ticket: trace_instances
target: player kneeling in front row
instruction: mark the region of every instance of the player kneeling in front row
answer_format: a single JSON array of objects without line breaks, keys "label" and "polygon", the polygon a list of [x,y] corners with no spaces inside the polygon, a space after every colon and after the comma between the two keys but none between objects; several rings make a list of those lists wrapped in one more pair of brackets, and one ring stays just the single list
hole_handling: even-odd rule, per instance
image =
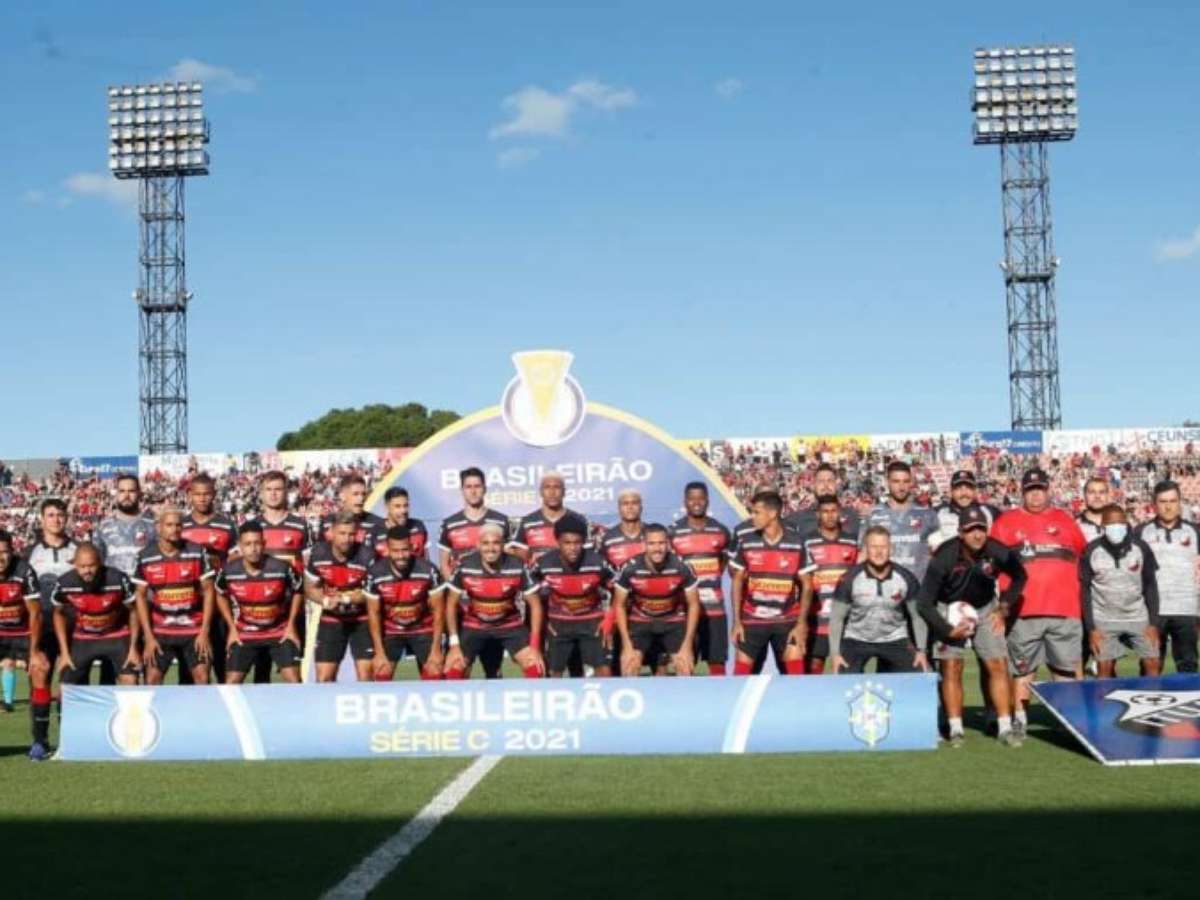
[{"label": "player kneeling in front row", "polygon": [[830,650],[835,672],[861,673],[870,659],[877,659],[877,672],[929,671],[925,653],[917,648],[926,646],[927,627],[916,611],[920,585],[911,571],[892,561],[890,533],[883,526],[871,526],[864,533],[865,561],[847,572],[835,592],[830,624]]},{"label": "player kneeling in front row", "polygon": [[415,657],[422,680],[441,680],[443,673],[442,639],[445,631],[444,592],[438,571],[426,560],[415,553],[408,526],[391,526],[387,532],[384,556],[376,560],[370,568],[365,589],[371,637],[375,648],[374,672],[376,681],[391,681],[397,664],[406,654]]},{"label": "player kneeling in front row", "polygon": [[756,529],[742,537],[730,562],[732,573],[733,639],[737,647],[734,675],[748,675],[769,646],[781,671],[796,675],[803,674],[808,615],[812,597],[812,583],[802,537],[781,522],[782,499],[776,491],[759,491],[752,499],[752,522]]},{"label": "player kneeling in front row", "polygon": [[[651,524],[644,529],[645,551],[629,560],[622,568],[614,583],[614,604],[616,624],[622,641],[621,672],[623,676],[638,676],[646,660],[654,661],[665,655],[670,656],[677,675],[692,675],[694,667],[694,642],[701,611],[697,579],[688,566],[670,550],[668,530],[661,525]],[[656,668],[656,675],[664,672]]]},{"label": "player kneeling in front row", "polygon": [[1131,533],[1125,513],[1119,506],[1111,505],[1101,511],[1102,536],[1088,544],[1081,558],[1080,573],[1084,623],[1092,652],[1098,663],[1099,678],[1115,678],[1117,662],[1129,646],[1138,656],[1141,676],[1158,676],[1161,671],[1159,622],[1158,569],[1157,561],[1149,545]]},{"label": "player kneeling in front row", "polygon": [[238,556],[226,564],[216,578],[217,606],[228,632],[226,652],[226,684],[241,684],[252,668],[274,663],[283,682],[299,683],[301,651],[297,625],[302,606],[303,582],[292,566],[267,554],[262,525],[252,519],[243,526],[238,537]]},{"label": "player kneeling in front row", "polygon": [[[478,550],[463,557],[447,586],[453,595],[446,598],[446,624],[449,648],[445,662],[445,678],[450,681],[467,677],[475,660],[485,653],[508,653],[521,667],[526,677],[543,677],[546,667],[539,649],[542,624],[542,609],[538,591],[521,559],[503,551],[507,531],[497,523],[488,522],[480,529]],[[529,607],[529,627],[525,624],[519,602],[523,596]],[[498,677],[498,671],[488,677]]]},{"label": "player kneeling in front row", "polygon": [[598,551],[585,547],[588,523],[579,516],[568,513],[554,523],[557,549],[545,552],[531,568],[531,578],[540,589],[540,596],[545,605],[549,673],[556,678],[565,675],[574,654],[596,675],[602,677],[611,675],[602,629],[605,593],[604,586],[610,575]]},{"label": "player kneeling in front row", "polygon": [[26,562],[15,555],[12,536],[0,529],[0,659],[10,665],[19,664],[26,666],[30,683],[30,699],[32,719],[32,742],[29,753],[30,759],[40,761],[48,756],[48,732],[50,716],[50,684],[51,674],[49,660],[39,645],[43,633],[39,586],[35,573]]},{"label": "player kneeling in front row", "polygon": [[[944,541],[936,550],[925,575],[918,604],[920,614],[934,635],[934,658],[940,661],[942,700],[948,722],[950,746],[957,747],[963,743],[963,666],[969,640],[987,677],[988,693],[996,711],[999,740],[1007,746],[1019,746],[1020,738],[1013,732],[1006,632],[1010,611],[1015,609],[1027,577],[1018,552],[988,537],[989,518],[981,508],[970,505],[959,514],[958,537]],[[1001,597],[996,600],[996,582],[1001,573],[1010,580]]]}]

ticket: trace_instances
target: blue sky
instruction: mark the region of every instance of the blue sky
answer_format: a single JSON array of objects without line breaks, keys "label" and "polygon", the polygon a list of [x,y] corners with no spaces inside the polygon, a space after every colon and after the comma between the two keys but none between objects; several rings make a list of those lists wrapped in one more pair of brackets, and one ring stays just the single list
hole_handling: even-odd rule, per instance
[{"label": "blue sky", "polygon": [[518,348],[566,347],[588,397],[632,410],[681,436],[1006,428],[1008,412],[998,150],[970,145],[970,51],[979,44],[1074,41],[1080,68],[1080,134],[1052,151],[1065,426],[1172,424],[1200,414],[1194,391],[1200,312],[1200,181],[1197,176],[1200,7],[1186,2],[1139,11],[1135,4],[891,4],[701,3],[521,4],[122,4],[119,13],[93,5],[39,1],[0,8],[0,292],[5,340],[0,366],[8,407],[0,457],[136,452],[136,218],[122,189],[105,175],[105,85],[152,80],[179,67],[205,73],[213,175],[187,184],[192,449],[256,449],[331,407],[414,400],[466,413],[497,401]]}]

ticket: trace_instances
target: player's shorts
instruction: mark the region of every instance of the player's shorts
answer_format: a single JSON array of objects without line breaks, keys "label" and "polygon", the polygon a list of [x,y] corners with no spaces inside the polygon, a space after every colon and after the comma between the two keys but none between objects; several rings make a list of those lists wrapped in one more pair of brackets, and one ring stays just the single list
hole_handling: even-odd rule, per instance
[{"label": "player's shorts", "polygon": [[[999,609],[999,603],[994,600],[978,610],[979,619],[975,633],[971,638],[958,641],[947,641],[933,640],[933,655],[936,660],[955,660],[964,658],[969,648],[973,649],[979,660],[1004,659],[1008,658],[1008,644],[1004,633],[997,634],[993,629],[990,616]],[[938,610],[944,619],[947,614],[948,605],[939,603]]]},{"label": "player's shorts", "polygon": [[642,654],[644,663],[654,660],[662,654],[674,655],[681,650],[686,632],[686,622],[678,620],[666,622],[650,621],[634,621],[629,623],[630,640],[633,648]]},{"label": "player's shorts", "polygon": [[810,624],[808,634],[806,640],[806,649],[805,654],[808,659],[827,659],[829,656],[829,640],[828,633],[821,634],[816,632],[817,624]]},{"label": "player's shorts", "polygon": [[769,645],[777,661],[782,661],[789,642],[791,633],[797,625],[797,619],[785,619],[761,623],[743,620],[745,638],[737,643],[737,650],[756,661],[761,655],[765,660],[765,651]]},{"label": "player's shorts", "polygon": [[422,634],[395,634],[386,636],[384,640],[384,649],[388,661],[394,664],[400,662],[406,654],[415,657],[419,669],[424,669],[432,649],[432,633]]},{"label": "player's shorts", "polygon": [[374,647],[367,620],[359,621],[331,622],[322,620],[318,626],[314,657],[315,663],[340,663],[344,657],[348,647],[354,661],[371,660],[374,656]]},{"label": "player's shorts", "polygon": [[278,670],[299,666],[302,656],[300,648],[290,639],[282,642],[274,638],[253,640],[243,640],[233,645],[228,652],[226,660],[226,671],[244,675],[261,660],[267,664],[274,663]]},{"label": "player's shorts", "polygon": [[107,663],[111,670],[119,675],[138,675],[138,669],[126,665],[130,647],[130,637],[86,640],[75,639],[71,644],[70,653],[74,668],[63,669],[62,678],[63,684],[84,685],[89,684],[89,674],[94,662]]},{"label": "player's shorts", "polygon": [[697,628],[697,661],[703,660],[710,663],[725,664],[728,659],[729,638],[728,631],[728,621],[725,615],[710,615],[706,612],[701,615]]},{"label": "player's shorts", "polygon": [[1136,622],[1098,622],[1095,623],[1095,629],[1101,632],[1102,638],[1100,653],[1096,658],[1100,661],[1109,661],[1121,659],[1126,654],[1126,650],[1132,650],[1139,659],[1157,659],[1160,655],[1159,646],[1147,639],[1144,632],[1148,625],[1148,621]]},{"label": "player's shorts", "polygon": [[181,666],[190,670],[204,662],[210,661],[201,659],[195,645],[196,634],[189,635],[166,635],[156,636],[160,649],[154,660],[154,668],[164,674],[170,667],[172,660],[178,659]]},{"label": "player's shorts", "polygon": [[882,642],[867,642],[843,637],[840,648],[840,654],[847,664],[847,668],[840,671],[844,673],[862,673],[867,663],[872,659],[877,659],[877,669],[878,673],[917,671],[915,660],[917,651],[914,645],[906,638]]},{"label": "player's shorts", "polygon": [[552,619],[548,621],[546,638],[548,670],[552,673],[565,672],[576,648],[583,665],[593,668],[609,666],[608,654],[603,645],[601,634],[601,619],[571,620]]},{"label": "player's shorts", "polygon": [[506,651],[510,658],[530,646],[530,632],[523,623],[503,628],[479,628],[463,627],[460,632],[460,649],[469,667],[475,659],[489,651],[499,655]]},{"label": "player's shorts", "polygon": [[0,660],[11,660],[27,663],[29,658],[29,636],[24,636],[0,637]]},{"label": "player's shorts", "polygon": [[1012,673],[1017,676],[1032,674],[1045,664],[1054,669],[1071,673],[1080,665],[1082,657],[1082,622],[1077,619],[1062,617],[1029,617],[1018,619],[1013,625],[1007,640],[1008,651]]}]

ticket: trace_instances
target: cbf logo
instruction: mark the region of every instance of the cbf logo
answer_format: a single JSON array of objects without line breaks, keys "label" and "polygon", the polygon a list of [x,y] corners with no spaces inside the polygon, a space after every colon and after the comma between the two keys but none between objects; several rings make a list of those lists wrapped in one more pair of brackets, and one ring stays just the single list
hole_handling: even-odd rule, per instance
[{"label": "cbf logo", "polygon": [[518,374],[507,386],[501,400],[502,419],[510,433],[524,443],[538,447],[548,447],[563,443],[575,434],[581,425],[586,414],[586,403],[580,384],[567,373],[574,356],[566,351],[541,350],[515,353],[512,358]]},{"label": "cbf logo", "polygon": [[143,758],[153,751],[160,737],[160,721],[152,706],[154,690],[119,690],[114,692],[118,704],[109,720],[107,733],[110,744],[121,755],[130,758]]},{"label": "cbf logo", "polygon": [[1117,720],[1118,726],[1125,730],[1141,734],[1188,740],[1200,740],[1200,725],[1196,724],[1200,716],[1200,691],[1156,691],[1116,690],[1105,695],[1105,699],[1125,704],[1125,711]]},{"label": "cbf logo", "polygon": [[849,712],[849,723],[852,736],[872,749],[884,740],[890,732],[891,708],[893,692],[880,683],[867,681],[853,687],[845,693]]}]

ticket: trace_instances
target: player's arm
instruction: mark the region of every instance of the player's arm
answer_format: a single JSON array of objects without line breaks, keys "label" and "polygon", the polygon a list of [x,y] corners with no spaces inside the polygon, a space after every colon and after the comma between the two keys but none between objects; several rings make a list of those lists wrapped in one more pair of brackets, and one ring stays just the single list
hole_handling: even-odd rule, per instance
[{"label": "player's arm", "polygon": [[1160,625],[1159,605],[1160,601],[1158,588],[1157,575],[1159,569],[1156,558],[1150,547],[1139,539],[1137,539],[1143,553],[1142,582],[1143,596],[1148,612],[1149,627],[1158,632]]},{"label": "player's arm", "polygon": [[444,599],[445,621],[448,648],[445,659],[445,668],[450,669],[466,669],[466,661],[461,649],[459,629],[460,598],[464,590],[458,583],[458,577],[456,576],[446,584],[446,588],[443,592]]},{"label": "player's arm", "polygon": [[746,560],[740,548],[735,545],[733,550],[728,556],[728,563],[731,581],[731,601],[733,624],[730,637],[735,646],[745,640],[744,625],[742,621],[742,607],[745,597],[748,578]]},{"label": "player's arm", "polygon": [[317,570],[313,568],[310,561],[305,570],[303,591],[306,599],[311,602],[317,604],[326,610],[331,607],[331,598],[327,596],[324,584]]},{"label": "player's arm", "polygon": [[305,598],[303,576],[299,576],[289,564],[287,568],[287,587],[291,602],[286,626],[281,642],[290,640],[303,652],[303,648],[298,629],[300,620],[304,613]]},{"label": "player's arm", "polygon": [[152,664],[161,650],[152,628],[147,583],[135,581],[135,590],[134,603],[137,617],[143,637],[143,661],[148,666]]},{"label": "player's arm", "polygon": [[202,595],[202,605],[201,628],[194,642],[200,659],[205,662],[211,658],[211,649],[210,628],[215,611],[214,571],[211,567],[206,552],[202,556],[204,568],[200,580],[200,584]]},{"label": "player's arm", "polygon": [[542,643],[541,638],[544,620],[544,611],[540,585],[530,579],[527,571],[524,597],[528,607],[530,634],[529,648],[535,659],[535,664],[541,671],[541,675],[545,675],[545,664],[541,651]]},{"label": "player's arm", "polygon": [[998,565],[1001,572],[1008,576],[1009,583],[1002,593],[999,600],[1003,617],[1007,620],[1014,618],[1019,604],[1021,595],[1028,581],[1028,574],[1018,552],[1010,548],[1006,548],[1006,553],[998,555]]},{"label": "player's arm", "polygon": [[930,562],[921,585],[917,600],[916,609],[917,613],[938,640],[962,640],[968,636],[969,625],[962,623],[957,629],[953,628],[937,609],[938,600],[941,598],[947,572],[939,557],[936,554]]},{"label": "player's arm", "polygon": [[225,582],[219,582],[214,586],[215,592],[215,601],[217,613],[226,623],[228,632],[227,647],[231,647],[240,641],[231,605],[227,596]]},{"label": "player's arm", "polygon": [[[831,670],[833,674],[838,674],[839,670],[847,667],[847,663],[840,653],[840,646],[846,622],[852,603],[852,596],[850,590],[851,577],[849,573],[841,578],[834,592],[831,605],[829,628],[829,652],[832,663]],[[850,573],[856,571],[852,569]]]},{"label": "player's arm", "polygon": [[430,594],[429,600],[432,616],[431,648],[427,662],[427,668],[435,675],[440,675],[444,667],[445,655],[443,649],[443,640],[447,630],[447,625],[446,621],[448,604],[447,597],[450,593],[444,585],[436,585]]},{"label": "player's arm", "polygon": [[374,648],[374,667],[376,672],[384,672],[389,668],[390,663],[387,657],[383,639],[382,604],[379,594],[370,581],[364,593],[366,604],[367,618],[369,634]]},{"label": "player's arm", "polygon": [[702,611],[696,579],[692,576],[689,584],[684,588],[684,593],[687,610],[684,640],[679,652],[675,656],[675,665],[676,673],[682,675],[691,675],[694,669],[694,651],[695,637]]},{"label": "player's arm", "polygon": [[621,653],[622,675],[627,665],[631,666],[635,659],[637,652],[633,645],[629,631],[627,606],[629,595],[629,589],[618,578],[613,587],[613,600],[612,607],[616,629],[622,640]]},{"label": "player's arm", "polygon": [[75,668],[70,652],[70,641],[68,631],[68,619],[57,587],[52,595],[52,618],[55,635],[59,648],[59,658],[57,667],[60,672],[68,668],[73,669]]},{"label": "player's arm", "polygon": [[130,631],[129,650],[126,659],[126,664],[130,669],[141,670],[142,660],[137,650],[142,631],[135,605],[135,594],[132,583],[123,576],[122,583],[124,593],[123,602],[128,614],[128,619]]},{"label": "player's arm", "polygon": [[914,641],[916,648],[915,663],[921,670],[926,672],[930,670],[926,652],[928,644],[928,628],[926,622],[918,613],[917,607],[920,590],[920,585],[915,576],[910,572],[905,572],[905,578],[908,588],[905,600],[905,605],[910,622]]},{"label": "player's arm", "polygon": [[811,572],[807,570],[801,570],[797,575],[796,580],[800,588],[799,608],[797,622],[793,630],[793,635],[799,638],[804,638],[806,634],[808,625],[808,618],[813,598],[813,582]]}]

